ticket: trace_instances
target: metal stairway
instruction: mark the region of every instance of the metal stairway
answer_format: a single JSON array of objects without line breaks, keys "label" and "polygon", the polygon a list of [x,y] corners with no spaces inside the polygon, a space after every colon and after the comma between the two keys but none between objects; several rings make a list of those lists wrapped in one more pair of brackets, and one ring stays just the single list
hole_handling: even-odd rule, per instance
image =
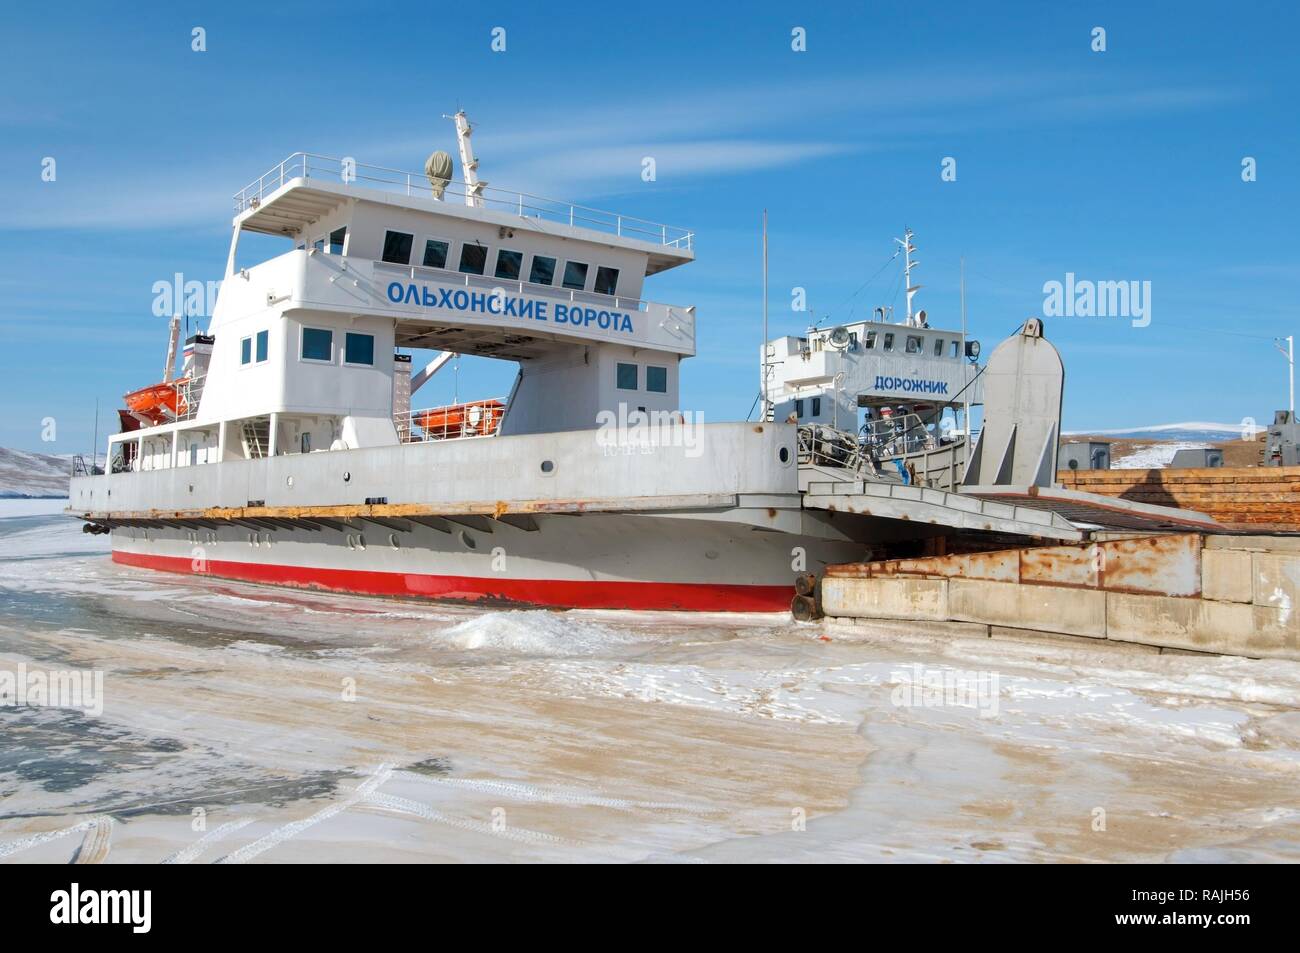
[{"label": "metal stairway", "polygon": [[250,459],[261,458],[269,455],[269,435],[270,423],[268,417],[246,419],[242,424],[241,435],[245,457]]}]

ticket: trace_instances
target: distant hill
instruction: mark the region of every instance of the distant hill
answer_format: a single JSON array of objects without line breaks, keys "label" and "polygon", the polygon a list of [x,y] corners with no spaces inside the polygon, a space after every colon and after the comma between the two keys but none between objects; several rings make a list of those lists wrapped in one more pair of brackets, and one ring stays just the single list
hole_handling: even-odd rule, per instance
[{"label": "distant hill", "polygon": [[[1205,443],[1215,443],[1242,438],[1244,429],[1241,423],[1229,424],[1206,422],[1183,422],[1130,428],[1064,432],[1064,437],[1075,437],[1087,435],[1134,440],[1189,441]],[[1257,434],[1267,429],[1265,422],[1256,421],[1253,433]]]},{"label": "distant hill", "polygon": [[71,457],[0,448],[0,498],[64,498],[68,496]]}]

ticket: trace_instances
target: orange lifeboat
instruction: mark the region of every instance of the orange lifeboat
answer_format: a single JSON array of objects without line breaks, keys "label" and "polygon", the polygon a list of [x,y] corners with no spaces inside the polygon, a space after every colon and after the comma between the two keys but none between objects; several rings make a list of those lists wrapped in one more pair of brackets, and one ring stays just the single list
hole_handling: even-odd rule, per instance
[{"label": "orange lifeboat", "polygon": [[160,424],[174,420],[187,411],[186,401],[182,392],[182,385],[186,383],[187,379],[156,384],[126,394],[124,398],[128,411],[147,420],[152,424]]},{"label": "orange lifeboat", "polygon": [[499,400],[489,399],[417,411],[412,414],[413,423],[424,431],[428,439],[445,439],[458,437],[487,435],[495,433],[505,412],[505,405]]}]

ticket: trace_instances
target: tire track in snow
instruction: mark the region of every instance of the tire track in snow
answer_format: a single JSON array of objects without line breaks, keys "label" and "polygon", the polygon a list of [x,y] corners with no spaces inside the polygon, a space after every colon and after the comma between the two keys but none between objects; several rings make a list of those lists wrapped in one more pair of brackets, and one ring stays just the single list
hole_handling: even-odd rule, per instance
[{"label": "tire track in snow", "polygon": [[307,829],[339,814],[365,800],[393,774],[393,765],[385,763],[357,787],[351,795],[307,817],[289,823],[273,831],[269,834],[217,860],[218,864],[235,863],[244,863],[290,839]]}]

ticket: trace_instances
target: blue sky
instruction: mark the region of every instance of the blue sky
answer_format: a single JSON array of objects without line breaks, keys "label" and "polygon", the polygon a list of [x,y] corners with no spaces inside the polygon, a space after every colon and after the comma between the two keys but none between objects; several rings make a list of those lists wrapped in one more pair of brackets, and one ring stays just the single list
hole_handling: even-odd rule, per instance
[{"label": "blue sky", "polygon": [[[906,224],[917,232],[921,305],[939,327],[959,322],[959,258],[966,257],[968,312],[973,333],[991,345],[1043,308],[1043,282],[1078,277],[1152,282],[1151,325],[1139,329],[1123,318],[1054,318],[1046,329],[1066,360],[1066,429],[1114,428],[1184,420],[1267,420],[1286,400],[1286,367],[1271,338],[1300,331],[1300,262],[1296,36],[1300,15],[1285,3],[915,3],[753,4],[727,10],[704,4],[339,5],[311,4],[70,4],[7,10],[0,63],[0,445],[62,453],[87,450],[96,397],[106,426],[123,392],[160,379],[166,322],[151,315],[154,281],[222,277],[233,192],[297,149],[415,170],[433,148],[454,149],[447,113],[462,105],[474,121],[482,175],[495,186],[538,192],[695,229],[698,261],[648,281],[646,298],[699,307],[700,355],[684,365],[682,404],[712,420],[744,418],[755,398],[760,324],[759,217],[770,209],[772,334],[802,331],[810,316],[790,311],[791,288],[802,287],[819,321],[865,316],[877,304],[903,304],[892,265],[870,285]],[[456,383],[461,397],[505,393],[514,368],[466,360]],[[449,401],[453,380],[445,370],[420,396]],[[657,182],[641,181],[641,157],[656,157]],[[1258,181],[1241,181],[1244,156],[1257,159]],[[41,443],[42,419],[56,419],[58,440]],[[506,52],[491,52],[491,30],[506,28]],[[57,159],[57,181],[41,181],[41,160]],[[943,158],[957,159],[957,181],[940,180]],[[207,52],[191,51],[193,27],[206,29]],[[792,28],[806,28],[807,51],[791,50]],[[1106,28],[1106,52],[1090,49],[1095,26]]]}]

